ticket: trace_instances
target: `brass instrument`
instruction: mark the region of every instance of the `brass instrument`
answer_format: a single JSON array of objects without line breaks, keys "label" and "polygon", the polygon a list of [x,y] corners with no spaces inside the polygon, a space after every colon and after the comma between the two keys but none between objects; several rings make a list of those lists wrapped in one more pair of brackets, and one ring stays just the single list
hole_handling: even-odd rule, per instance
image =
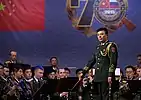
[{"label": "brass instrument", "polygon": [[119,87],[120,85],[119,90],[119,95],[123,95],[128,92],[130,91],[130,89],[128,83],[125,79],[123,81],[122,78],[119,82]]},{"label": "brass instrument", "polygon": [[[9,92],[7,94],[10,96],[15,96],[17,100],[21,99],[20,98],[20,96],[21,88],[19,86],[19,82],[15,79],[12,77],[11,76],[8,80],[8,82]],[[14,81],[13,82],[13,80],[14,80]]]}]

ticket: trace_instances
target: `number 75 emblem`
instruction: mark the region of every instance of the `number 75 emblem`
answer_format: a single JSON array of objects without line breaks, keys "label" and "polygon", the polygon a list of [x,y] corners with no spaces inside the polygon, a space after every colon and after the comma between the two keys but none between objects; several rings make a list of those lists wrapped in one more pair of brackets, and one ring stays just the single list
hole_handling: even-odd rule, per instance
[{"label": "number 75 emblem", "polygon": [[[92,26],[94,19],[98,20],[99,22],[109,29],[110,32],[113,32],[119,28],[124,24],[130,32],[134,30],[136,26],[130,21],[126,18],[126,12],[128,7],[128,3],[127,0],[67,0],[67,10],[69,19],[71,20],[74,27],[79,30],[83,31],[86,35],[91,34],[96,34],[92,27]],[[77,9],[82,9],[81,13],[78,17]],[[83,5],[83,9],[82,7]]]}]

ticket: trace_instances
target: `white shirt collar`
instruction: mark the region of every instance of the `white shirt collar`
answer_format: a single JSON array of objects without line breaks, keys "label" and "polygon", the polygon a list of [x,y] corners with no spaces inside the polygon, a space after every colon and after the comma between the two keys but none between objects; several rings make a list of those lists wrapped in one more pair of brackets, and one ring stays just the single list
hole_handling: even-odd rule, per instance
[{"label": "white shirt collar", "polygon": [[24,79],[28,82],[30,82],[34,79],[30,78],[32,79]]},{"label": "white shirt collar", "polygon": [[35,81],[38,82],[38,79],[34,76]]},{"label": "white shirt collar", "polygon": [[6,81],[8,80],[2,76],[1,77],[2,79]]},{"label": "white shirt collar", "polygon": [[108,41],[109,40],[105,41],[107,42],[101,43],[101,45],[105,45]]},{"label": "white shirt collar", "polygon": [[16,77],[15,79],[17,83],[18,82],[19,84],[19,81]]},{"label": "white shirt collar", "polygon": [[53,70],[57,70],[57,65],[55,68],[53,65],[52,69],[53,67]]}]

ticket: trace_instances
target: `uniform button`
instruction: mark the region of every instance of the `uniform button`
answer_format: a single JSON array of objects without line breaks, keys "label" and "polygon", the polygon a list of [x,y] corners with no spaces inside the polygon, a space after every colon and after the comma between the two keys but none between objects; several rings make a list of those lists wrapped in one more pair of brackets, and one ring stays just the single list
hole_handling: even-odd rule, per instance
[{"label": "uniform button", "polygon": [[100,59],[99,57],[98,60]]},{"label": "uniform button", "polygon": [[99,68],[96,69],[99,70]]},{"label": "uniform button", "polygon": [[98,63],[97,63],[98,65],[100,64]]}]

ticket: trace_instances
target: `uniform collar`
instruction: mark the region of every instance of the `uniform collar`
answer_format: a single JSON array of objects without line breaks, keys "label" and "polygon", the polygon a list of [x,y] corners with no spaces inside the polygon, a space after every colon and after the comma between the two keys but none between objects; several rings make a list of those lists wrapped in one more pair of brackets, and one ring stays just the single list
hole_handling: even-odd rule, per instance
[{"label": "uniform collar", "polygon": [[18,79],[14,77],[14,79],[18,84],[19,82],[19,80]]},{"label": "uniform collar", "polygon": [[30,82],[34,79],[30,78],[32,79],[24,79],[28,82]]},{"label": "uniform collar", "polygon": [[53,67],[52,66],[53,70],[57,70],[57,67]]},{"label": "uniform collar", "polygon": [[40,81],[34,76],[35,81],[38,82]]},{"label": "uniform collar", "polygon": [[100,45],[102,45],[102,46],[108,43],[109,41],[108,39],[107,41],[103,43],[101,42],[100,41]]},{"label": "uniform collar", "polygon": [[0,76],[3,80],[7,81],[7,79],[5,77],[1,76]]}]

